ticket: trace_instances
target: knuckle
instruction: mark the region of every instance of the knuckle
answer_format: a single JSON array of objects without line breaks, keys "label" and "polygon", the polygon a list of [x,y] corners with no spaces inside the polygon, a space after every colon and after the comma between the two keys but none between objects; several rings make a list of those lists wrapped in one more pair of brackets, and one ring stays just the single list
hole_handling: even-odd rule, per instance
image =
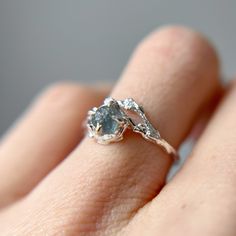
[{"label": "knuckle", "polygon": [[166,26],[152,33],[143,40],[138,46],[136,52],[139,54],[148,55],[165,67],[171,68],[173,72],[176,68],[179,72],[183,66],[186,72],[186,69],[196,72],[197,71],[205,73],[206,68],[210,71],[216,71],[216,68],[218,68],[218,64],[217,53],[207,39],[203,37],[200,33],[194,31],[188,28],[180,26]]},{"label": "knuckle", "polygon": [[75,94],[85,94],[85,92],[87,89],[86,87],[81,85],[81,84],[70,82],[57,82],[57,83],[50,85],[45,89],[45,96],[53,97],[68,96],[72,96]]},{"label": "knuckle", "polygon": [[57,83],[50,85],[42,92],[39,100],[43,103],[52,104],[58,103],[65,104],[77,103],[79,101],[83,98],[88,94],[87,92],[88,88],[80,84],[71,82],[57,82]]}]

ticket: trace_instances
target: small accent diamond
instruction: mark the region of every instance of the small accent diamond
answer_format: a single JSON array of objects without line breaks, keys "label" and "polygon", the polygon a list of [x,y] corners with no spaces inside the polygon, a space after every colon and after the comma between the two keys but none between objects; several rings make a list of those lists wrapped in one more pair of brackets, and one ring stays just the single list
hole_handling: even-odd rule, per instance
[{"label": "small accent diamond", "polygon": [[124,107],[125,109],[129,109],[130,110],[136,108],[136,104],[132,98],[128,98],[123,101]]}]

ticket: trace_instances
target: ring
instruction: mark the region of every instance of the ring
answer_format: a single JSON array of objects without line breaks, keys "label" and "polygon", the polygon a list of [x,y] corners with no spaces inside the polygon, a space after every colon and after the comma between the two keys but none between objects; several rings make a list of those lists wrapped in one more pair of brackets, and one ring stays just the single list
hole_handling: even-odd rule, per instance
[{"label": "ring", "polygon": [[100,144],[108,144],[112,142],[117,142],[123,139],[123,135],[126,129],[128,128],[132,129],[135,133],[140,133],[144,139],[152,142],[158,145],[176,160],[178,159],[178,154],[176,150],[165,140],[161,136],[158,130],[155,129],[151,123],[147,118],[142,107],[135,102],[133,98],[129,98],[122,100],[115,100],[114,98],[108,97],[100,107],[95,107],[88,111],[86,123],[89,138],[93,138]]}]

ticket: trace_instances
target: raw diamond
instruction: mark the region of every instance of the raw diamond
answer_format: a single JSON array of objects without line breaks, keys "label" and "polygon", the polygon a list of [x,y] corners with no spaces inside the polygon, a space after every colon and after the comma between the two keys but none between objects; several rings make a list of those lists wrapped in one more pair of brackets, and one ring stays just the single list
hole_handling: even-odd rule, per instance
[{"label": "raw diamond", "polygon": [[94,127],[99,127],[99,129],[98,134],[102,136],[108,134],[114,134],[119,130],[120,126],[119,122],[114,118],[119,118],[121,117],[121,113],[119,109],[116,107],[111,105],[110,107],[108,106],[103,106],[98,108],[91,118],[91,122]]}]

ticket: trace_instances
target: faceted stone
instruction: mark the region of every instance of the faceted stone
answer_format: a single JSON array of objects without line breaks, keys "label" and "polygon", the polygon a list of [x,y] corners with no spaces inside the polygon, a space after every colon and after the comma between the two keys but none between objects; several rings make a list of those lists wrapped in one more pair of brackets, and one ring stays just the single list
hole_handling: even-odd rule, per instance
[{"label": "faceted stone", "polygon": [[96,114],[93,114],[91,118],[91,122],[95,128],[101,126],[98,133],[102,136],[108,134],[113,134],[119,129],[119,125],[120,126],[118,121],[113,118],[116,117],[118,118],[121,117],[121,113],[119,109],[116,107],[111,105],[110,107],[108,106],[102,106],[97,109],[95,113]]}]

